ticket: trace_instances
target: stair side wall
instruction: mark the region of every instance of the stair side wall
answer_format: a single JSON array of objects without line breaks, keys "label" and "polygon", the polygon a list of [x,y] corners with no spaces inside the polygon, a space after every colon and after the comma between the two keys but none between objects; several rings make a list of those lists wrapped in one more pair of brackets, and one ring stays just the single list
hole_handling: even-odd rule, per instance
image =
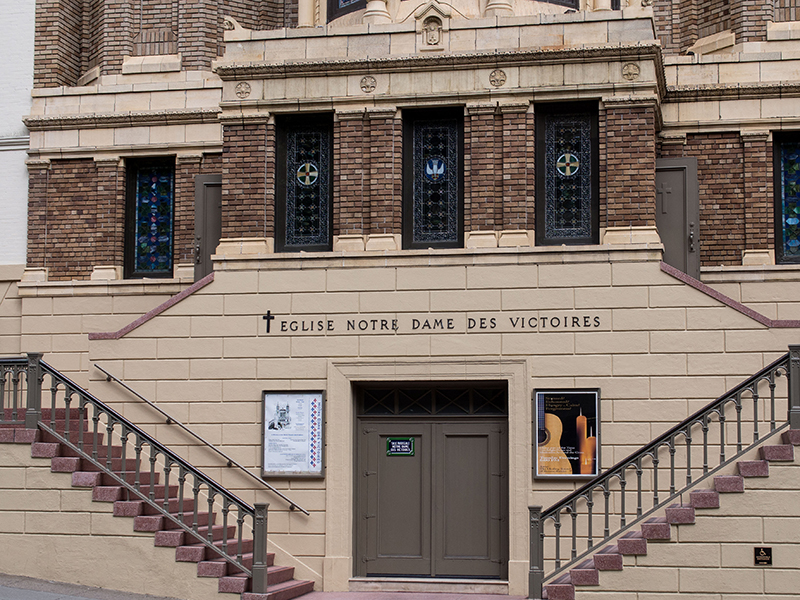
[{"label": "stair side wall", "polygon": [[51,473],[49,459],[31,458],[31,447],[27,444],[0,444],[0,548],[0,572],[81,585],[101,587],[136,593],[196,600],[218,600],[217,578],[201,579],[196,576],[196,563],[175,563],[175,549],[154,547],[152,534],[133,532],[133,519],[113,517],[113,503],[92,502],[92,488],[72,488],[70,473]]}]

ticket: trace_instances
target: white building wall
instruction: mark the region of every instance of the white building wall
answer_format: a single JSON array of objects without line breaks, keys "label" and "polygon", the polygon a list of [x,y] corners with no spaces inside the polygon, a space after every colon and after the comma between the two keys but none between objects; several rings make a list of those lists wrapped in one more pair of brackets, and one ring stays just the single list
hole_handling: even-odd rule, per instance
[{"label": "white building wall", "polygon": [[6,23],[4,34],[0,39],[0,53],[4,63],[0,72],[0,265],[24,265],[26,258],[27,193],[28,177],[25,162],[29,142],[27,129],[22,122],[22,117],[30,113],[33,78],[33,57],[35,2],[17,2],[4,5],[4,19]]}]

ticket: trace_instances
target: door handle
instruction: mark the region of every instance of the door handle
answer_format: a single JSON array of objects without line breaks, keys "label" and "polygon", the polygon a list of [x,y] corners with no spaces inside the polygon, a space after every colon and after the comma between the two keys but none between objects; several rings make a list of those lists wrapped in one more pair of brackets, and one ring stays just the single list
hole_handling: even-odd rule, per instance
[{"label": "door handle", "polygon": [[689,225],[690,229],[688,239],[688,252],[695,252],[695,241],[694,237],[695,233],[694,231],[695,225],[692,221]]},{"label": "door handle", "polygon": [[194,247],[195,263],[199,265],[202,261],[201,248],[201,238],[196,237]]}]

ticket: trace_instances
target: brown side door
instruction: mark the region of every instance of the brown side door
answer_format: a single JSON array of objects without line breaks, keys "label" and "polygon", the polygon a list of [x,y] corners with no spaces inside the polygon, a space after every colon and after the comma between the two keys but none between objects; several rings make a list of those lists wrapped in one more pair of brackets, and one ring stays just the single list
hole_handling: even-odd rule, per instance
[{"label": "brown side door", "polygon": [[700,240],[698,187],[696,158],[687,157],[676,159],[658,159],[656,166],[656,223],[660,237],[665,248],[663,259],[666,263],[698,279],[700,274]]},{"label": "brown side door", "polygon": [[[359,576],[409,576],[507,578],[507,441],[505,420],[403,421],[399,419],[384,421],[373,421],[362,419],[359,424],[358,550]],[[387,450],[390,440],[414,438],[414,455],[392,454]]]},{"label": "brown side door", "polygon": [[215,252],[221,237],[221,175],[197,175],[195,179],[195,230],[194,245],[195,281],[209,274],[213,269],[210,257]]}]

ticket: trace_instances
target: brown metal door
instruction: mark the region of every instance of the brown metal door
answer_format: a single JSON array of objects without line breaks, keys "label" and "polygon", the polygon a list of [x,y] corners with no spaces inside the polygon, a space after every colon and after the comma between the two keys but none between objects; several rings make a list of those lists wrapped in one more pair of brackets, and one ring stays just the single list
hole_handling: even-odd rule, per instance
[{"label": "brown metal door", "polygon": [[[507,462],[506,421],[472,420],[462,422],[396,421],[360,421],[358,474],[360,478],[357,534],[358,548],[358,574],[370,576],[507,577],[507,494],[505,473]],[[414,454],[392,453],[392,446],[413,438]]]},{"label": "brown metal door", "polygon": [[696,158],[681,158],[679,159],[658,159],[656,169],[656,223],[660,237],[665,248],[663,259],[666,263],[694,277],[699,279],[700,256],[699,247],[699,208]]},{"label": "brown metal door", "polygon": [[221,175],[197,175],[195,179],[195,235],[194,244],[195,280],[199,280],[214,269],[210,258],[218,246],[221,236]]}]

